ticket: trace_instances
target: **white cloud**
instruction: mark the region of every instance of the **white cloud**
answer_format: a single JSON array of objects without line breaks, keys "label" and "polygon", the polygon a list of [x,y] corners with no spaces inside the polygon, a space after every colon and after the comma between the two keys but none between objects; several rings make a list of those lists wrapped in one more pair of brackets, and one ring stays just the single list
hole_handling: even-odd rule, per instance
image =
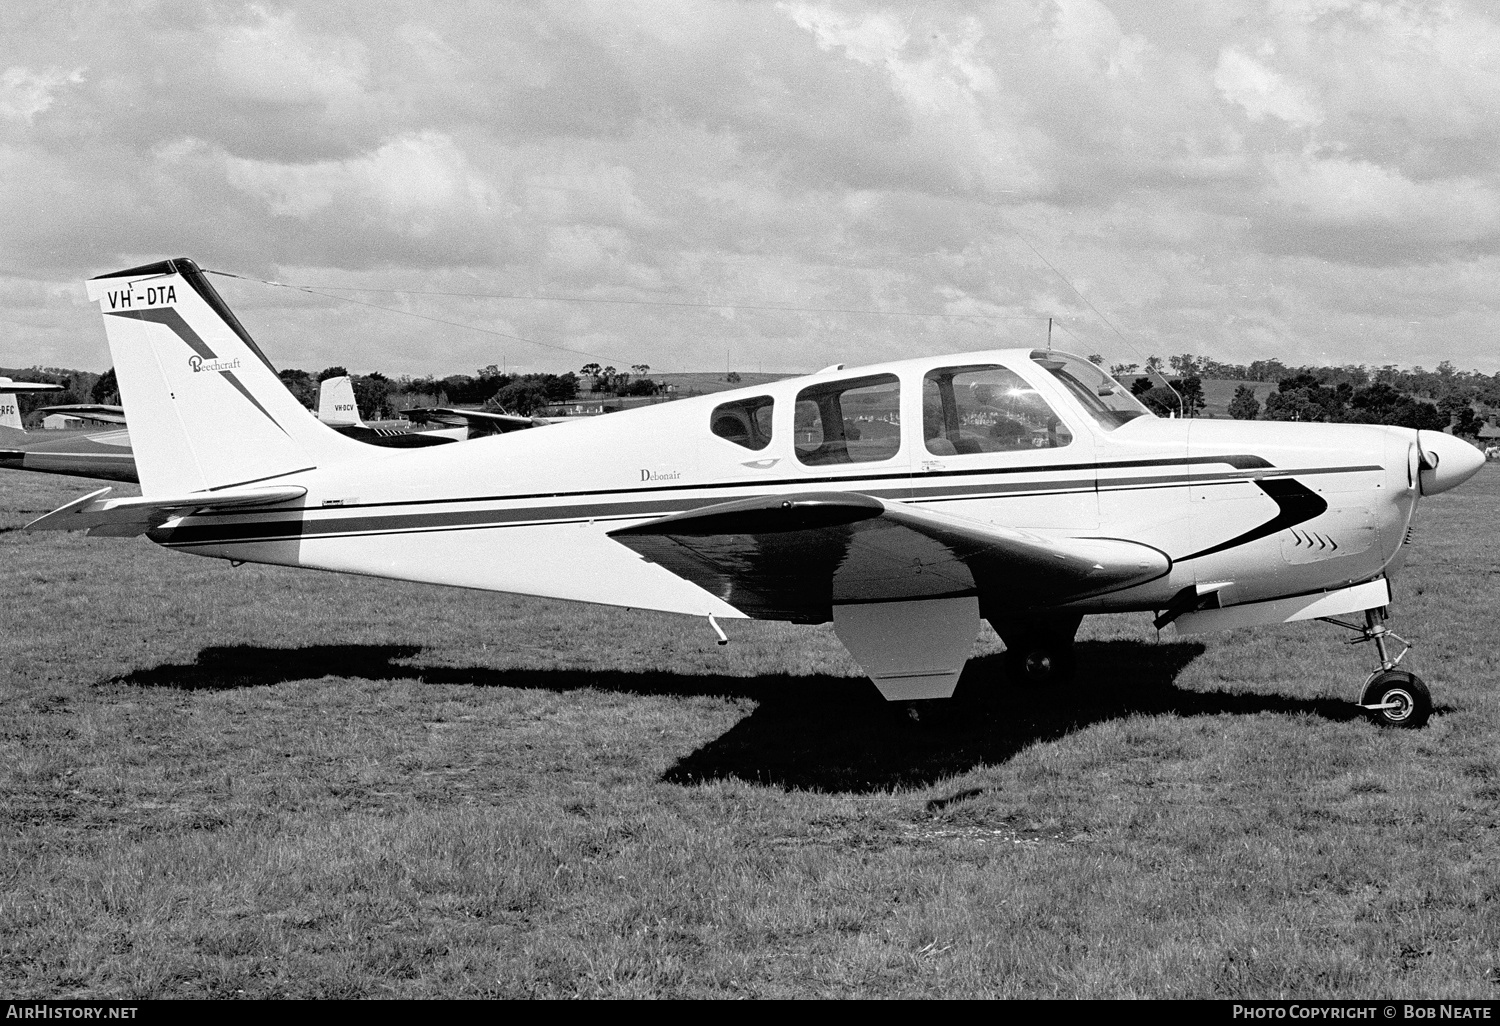
[{"label": "white cloud", "polygon": [[[1124,331],[1158,351],[1297,358],[1299,345],[1355,360],[1379,347],[1371,331],[1454,347],[1407,361],[1495,367],[1500,250],[1500,14],[1474,0],[1414,4],[1368,0],[1016,0],[987,6],[796,0],[782,5],[632,2],[451,5],[385,0],[357,9],[301,0],[253,5],[145,5],[129,20],[95,5],[46,5],[6,26],[0,92],[0,274],[62,282],[176,253],[264,277],[399,287],[862,309],[983,311],[1005,318],[1057,315],[1097,352],[1119,340],[1007,226],[1012,224]],[[424,312],[593,347],[621,365],[702,366],[707,351],[762,354],[768,369],[1032,339],[1037,321],[935,321],[741,311],[732,320],[688,309],[430,300]],[[309,297],[289,303],[246,288],[231,301],[278,312],[272,326],[294,341],[319,335],[315,356],[286,358],[421,373],[483,366],[493,339],[365,311],[337,317]],[[32,327],[56,313],[58,329],[41,333],[0,325],[0,345],[86,337],[51,299],[33,297],[13,321]],[[1463,309],[1466,333],[1440,332]]]},{"label": "white cloud", "polygon": [[362,97],[366,72],[365,46],[358,41],[339,34],[306,32],[294,13],[274,14],[257,5],[250,8],[254,20],[227,28],[217,46],[212,59],[221,80],[231,93],[255,99],[281,103],[318,103],[347,106]]},{"label": "white cloud", "polygon": [[[1277,158],[1267,161],[1274,184],[1268,196],[1312,231],[1354,230],[1354,243],[1367,247],[1375,235],[1384,235],[1382,254],[1364,254],[1399,259],[1402,252],[1417,257],[1494,238],[1500,233],[1500,199],[1493,184],[1468,177],[1419,182],[1410,180],[1396,171],[1369,162],[1335,158]],[[1345,257],[1362,263],[1361,256],[1350,251]]]},{"label": "white cloud", "polygon": [[1240,106],[1252,121],[1259,121],[1269,116],[1276,118],[1295,128],[1310,128],[1322,123],[1322,115],[1304,91],[1258,61],[1235,48],[1229,47],[1221,51],[1214,75],[1214,84],[1228,100]]},{"label": "white cloud", "polygon": [[434,225],[433,217],[491,216],[497,205],[497,194],[469,164],[462,150],[446,134],[427,132],[392,140],[370,153],[346,160],[288,164],[228,157],[224,160],[229,184],[262,200],[272,214],[304,219],[338,202],[373,204],[373,213],[407,220],[417,232],[430,232]]},{"label": "white cloud", "polygon": [[1041,178],[1023,151],[1023,141],[1045,148],[1042,140],[1014,120],[1001,92],[997,75],[980,54],[987,48],[984,26],[969,17],[950,24],[922,24],[922,46],[915,45],[913,32],[895,16],[881,13],[855,19],[819,6],[781,5],[794,22],[813,36],[821,50],[839,52],[846,59],[877,70],[905,110],[909,140],[908,160],[912,165],[937,164],[962,188],[986,191],[1033,191],[1041,186]]},{"label": "white cloud", "polygon": [[781,4],[781,8],[786,11],[797,25],[813,34],[820,48],[827,50],[839,49],[850,59],[871,66],[897,62],[908,38],[906,31],[895,17],[885,14],[878,14],[856,19],[825,8],[803,4]]},{"label": "white cloud", "polygon": [[29,123],[55,103],[59,90],[68,85],[81,85],[84,81],[83,68],[66,71],[54,69],[38,72],[19,66],[13,66],[0,73],[0,118]]}]

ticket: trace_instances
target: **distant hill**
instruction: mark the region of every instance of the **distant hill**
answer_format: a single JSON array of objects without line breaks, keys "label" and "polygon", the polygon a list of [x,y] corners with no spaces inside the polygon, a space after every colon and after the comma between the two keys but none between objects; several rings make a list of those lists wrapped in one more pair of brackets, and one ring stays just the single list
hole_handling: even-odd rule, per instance
[{"label": "distant hill", "polygon": [[739,382],[725,381],[726,372],[680,372],[676,373],[652,373],[647,376],[663,385],[676,384],[680,398],[698,394],[708,394],[778,381],[796,375],[784,373],[739,372]]},{"label": "distant hill", "polygon": [[1277,390],[1277,383],[1226,379],[1203,379],[1202,383],[1206,405],[1200,416],[1221,419],[1228,419],[1228,406],[1239,386],[1245,385],[1250,387],[1263,408],[1268,396]]},{"label": "distant hill", "polygon": [[[1277,383],[1234,379],[1217,379],[1203,378],[1201,381],[1206,405],[1203,411],[1199,414],[1199,418],[1228,419],[1228,407],[1239,385],[1248,385],[1264,408],[1267,396],[1277,390]],[[1141,375],[1121,375],[1118,380],[1129,389]]]}]

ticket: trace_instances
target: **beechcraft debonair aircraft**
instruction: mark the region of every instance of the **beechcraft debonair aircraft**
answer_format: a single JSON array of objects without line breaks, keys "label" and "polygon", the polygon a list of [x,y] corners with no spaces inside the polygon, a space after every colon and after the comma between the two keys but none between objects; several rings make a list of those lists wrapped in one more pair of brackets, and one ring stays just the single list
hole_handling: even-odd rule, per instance
[{"label": "beechcraft debonair aircraft", "polygon": [[180,258],[102,276],[87,283],[103,319],[130,422],[143,496],[112,500],[95,491],[30,524],[31,529],[87,529],[91,534],[138,535],[186,553],[671,611],[705,617],[827,622],[887,699],[949,697],[985,617],[1005,642],[1007,671],[1020,683],[1047,684],[1070,671],[1072,639],[1083,615],[1148,609],[1185,632],[1327,618],[1375,641],[1381,664],[1359,699],[1380,723],[1420,726],[1431,708],[1425,685],[1389,655],[1387,575],[1398,567],[1418,500],[1462,484],[1483,465],[1479,450],[1446,434],[1389,427],[1158,419],[1091,362],[1058,352],[1010,349],[827,370],[804,377],[454,445],[411,450],[377,450],[333,432],[301,406],[195,264]]}]

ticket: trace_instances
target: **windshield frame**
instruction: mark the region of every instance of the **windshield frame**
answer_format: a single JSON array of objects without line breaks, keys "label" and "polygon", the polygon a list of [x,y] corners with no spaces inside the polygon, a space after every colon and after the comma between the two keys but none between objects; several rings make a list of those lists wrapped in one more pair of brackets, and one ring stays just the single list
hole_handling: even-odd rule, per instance
[{"label": "windshield frame", "polygon": [[1055,350],[1032,350],[1029,358],[1097,424],[1106,431],[1112,431],[1129,422],[1144,416],[1154,419],[1155,415],[1128,390],[1097,364],[1073,354]]}]

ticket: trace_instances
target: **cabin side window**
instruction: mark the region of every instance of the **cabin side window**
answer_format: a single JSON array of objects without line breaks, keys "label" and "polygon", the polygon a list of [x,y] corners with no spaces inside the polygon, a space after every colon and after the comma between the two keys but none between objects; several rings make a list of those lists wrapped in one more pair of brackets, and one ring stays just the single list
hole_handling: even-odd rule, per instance
[{"label": "cabin side window", "polygon": [[939,368],[924,377],[923,399],[925,448],[933,455],[948,456],[1066,446],[1072,441],[1071,433],[1043,397],[1017,374],[1002,366],[985,365]]},{"label": "cabin side window", "polygon": [[882,374],[809,386],[798,393],[794,419],[796,456],[802,464],[813,466],[884,461],[894,457],[900,449],[900,384],[896,375]]},{"label": "cabin side window", "polygon": [[770,396],[761,396],[720,405],[714,409],[710,418],[710,427],[712,434],[752,450],[762,450],[771,442],[773,401]]}]

